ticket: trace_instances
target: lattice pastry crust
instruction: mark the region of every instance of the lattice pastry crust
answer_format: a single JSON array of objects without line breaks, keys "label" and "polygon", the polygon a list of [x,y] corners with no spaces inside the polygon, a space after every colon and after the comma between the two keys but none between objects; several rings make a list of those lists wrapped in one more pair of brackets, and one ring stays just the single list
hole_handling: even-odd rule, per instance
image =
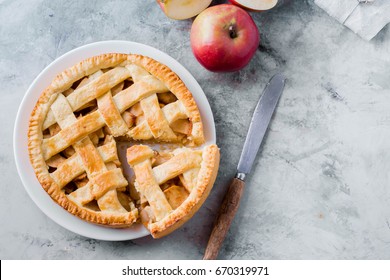
[{"label": "lattice pastry crust", "polygon": [[141,145],[136,145],[131,147],[127,151],[127,158],[129,165],[133,168],[136,177],[135,187],[145,201],[141,205],[141,220],[155,238],[163,236],[173,231],[193,216],[207,197],[216,177],[219,163],[219,150],[216,145],[211,145],[207,146],[201,150],[197,150],[186,148],[179,148],[170,153],[166,152],[162,154],[153,151],[150,147]]},{"label": "lattice pastry crust", "polygon": [[[30,160],[41,185],[56,202],[71,213],[87,221],[112,227],[128,227],[139,219],[139,208],[144,213],[149,213],[146,225],[156,238],[169,232],[189,218],[197,209],[206,197],[215,179],[219,161],[219,150],[213,145],[198,151],[187,148],[192,153],[202,154],[202,160],[196,168],[197,182],[202,182],[203,186],[197,184],[180,206],[176,204],[164,212],[164,217],[153,214],[153,203],[145,202],[144,187],[140,193],[135,194],[143,199],[134,198],[131,194],[131,186],[123,174],[116,147],[116,141],[123,139],[156,142],[179,143],[184,144],[188,147],[204,144],[203,126],[197,106],[191,94],[177,75],[164,65],[150,58],[140,55],[112,53],[93,57],[85,60],[58,75],[40,97],[31,115],[28,136],[28,145]],[[175,190],[171,189],[167,193],[165,200],[172,198],[172,193],[179,189],[189,191],[185,186],[186,182],[183,178]],[[136,172],[136,186],[144,185],[142,178],[137,175],[139,168],[138,164],[132,164]],[[194,172],[187,170],[177,178],[189,177],[185,173]],[[196,162],[199,163],[199,155]],[[152,162],[151,156],[148,161]]]}]

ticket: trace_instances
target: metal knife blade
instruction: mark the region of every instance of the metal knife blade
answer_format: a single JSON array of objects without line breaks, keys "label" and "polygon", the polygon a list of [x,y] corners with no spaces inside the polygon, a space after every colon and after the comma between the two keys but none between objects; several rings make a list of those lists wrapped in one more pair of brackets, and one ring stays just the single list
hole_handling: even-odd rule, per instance
[{"label": "metal knife blade", "polygon": [[284,75],[279,73],[273,76],[267,84],[260,99],[257,104],[253,114],[252,118],[237,168],[237,178],[244,180],[246,174],[250,172],[257,153],[261,144],[276,106],[284,88],[285,80]]}]

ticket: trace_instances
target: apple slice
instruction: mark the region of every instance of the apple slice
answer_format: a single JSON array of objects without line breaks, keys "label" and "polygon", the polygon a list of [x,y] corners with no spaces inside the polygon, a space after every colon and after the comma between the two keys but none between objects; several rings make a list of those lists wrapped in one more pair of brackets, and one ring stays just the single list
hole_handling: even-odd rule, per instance
[{"label": "apple slice", "polygon": [[263,11],[268,10],[274,7],[278,2],[278,0],[230,0],[231,3],[251,11]]},{"label": "apple slice", "polygon": [[212,0],[156,0],[165,14],[170,18],[180,20],[191,18],[197,15],[204,10],[211,4]]}]

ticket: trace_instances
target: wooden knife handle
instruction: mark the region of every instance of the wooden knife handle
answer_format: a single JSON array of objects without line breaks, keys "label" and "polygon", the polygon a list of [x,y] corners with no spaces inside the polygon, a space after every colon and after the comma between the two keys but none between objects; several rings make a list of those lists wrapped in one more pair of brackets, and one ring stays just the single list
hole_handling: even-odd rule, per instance
[{"label": "wooden knife handle", "polygon": [[217,217],[207,245],[203,259],[206,260],[211,260],[215,259],[218,255],[221,246],[224,240],[229,229],[233,219],[238,209],[241,197],[242,196],[245,184],[244,181],[234,177],[230,185],[222,203],[219,213]]}]

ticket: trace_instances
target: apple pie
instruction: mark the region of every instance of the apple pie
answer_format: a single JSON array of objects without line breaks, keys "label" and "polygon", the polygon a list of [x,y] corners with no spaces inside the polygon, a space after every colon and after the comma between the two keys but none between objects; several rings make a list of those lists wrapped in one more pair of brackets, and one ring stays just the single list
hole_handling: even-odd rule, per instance
[{"label": "apple pie", "polygon": [[[86,221],[105,226],[123,228],[140,221],[148,228],[154,237],[161,237],[171,232],[190,218],[199,208],[207,196],[215,180],[219,163],[219,151],[216,145],[205,145],[202,122],[198,108],[191,94],[179,77],[166,66],[148,57],[134,54],[110,53],[89,58],[64,71],[56,77],[40,96],[31,115],[28,133],[28,147],[30,159],[37,177],[42,186],[54,201],[71,213]],[[118,156],[117,141],[132,141],[134,145],[127,150],[127,159],[135,174],[133,181],[125,178]],[[163,143],[173,148],[154,152],[148,145],[152,143]]]}]

